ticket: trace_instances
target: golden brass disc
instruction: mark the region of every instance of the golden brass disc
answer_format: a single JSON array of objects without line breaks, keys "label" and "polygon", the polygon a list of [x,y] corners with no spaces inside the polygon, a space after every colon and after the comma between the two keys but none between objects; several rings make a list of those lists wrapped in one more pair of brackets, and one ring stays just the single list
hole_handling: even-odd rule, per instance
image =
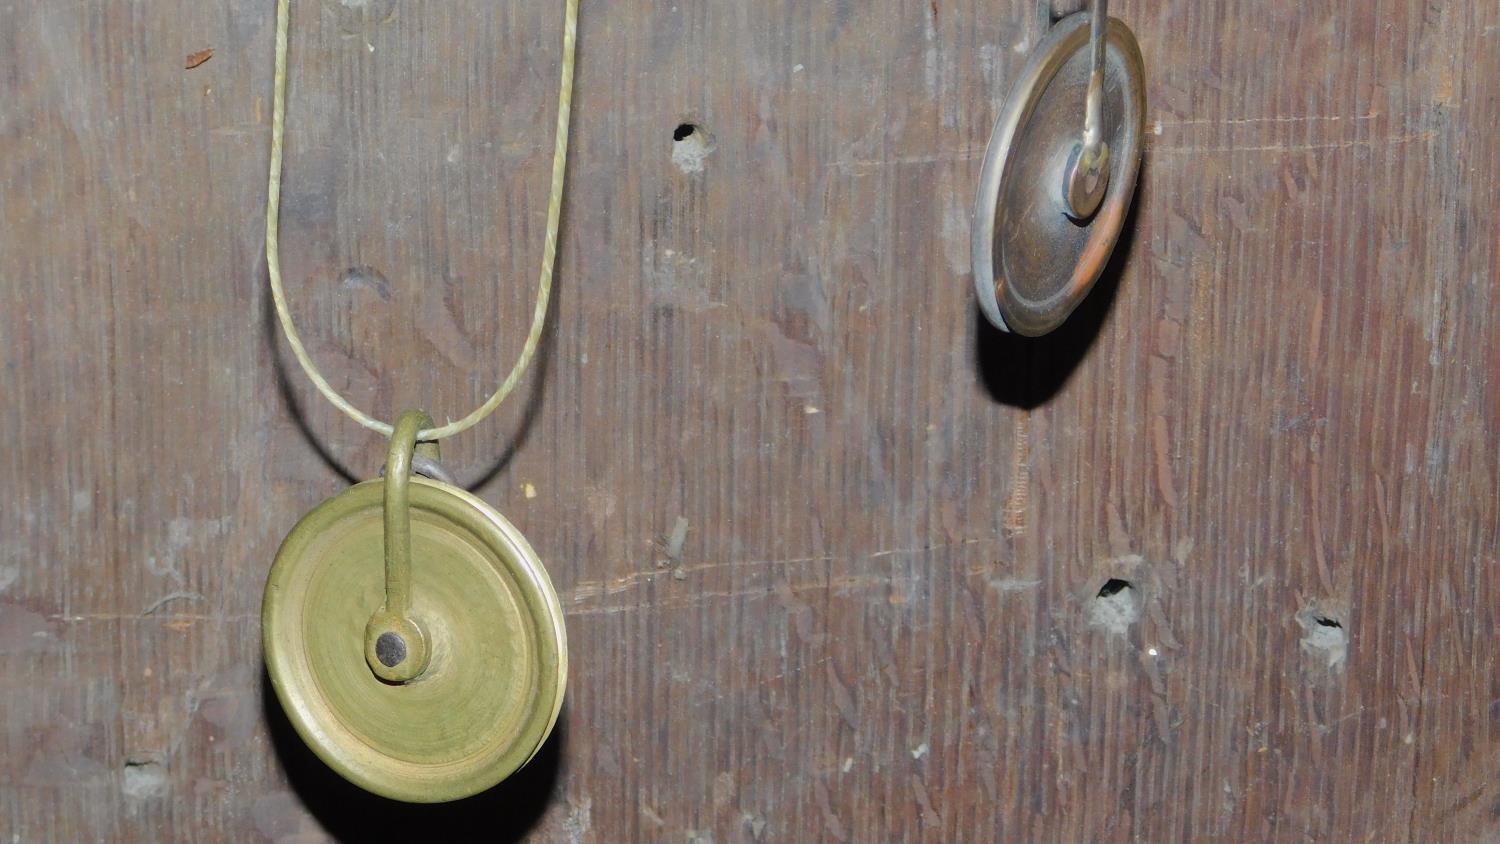
[{"label": "golden brass disc", "polygon": [[1102,137],[1109,151],[1107,187],[1098,208],[1081,220],[1069,216],[1065,182],[1082,132],[1091,69],[1089,15],[1084,11],[1059,21],[1035,49],[1017,79],[996,122],[984,160],[973,219],[972,261],[977,299],[989,322],[1004,330],[1032,336],[1044,334],[1058,327],[1084,298],[1105,267],[1121,229],[1134,192],[1141,154],[1146,106],[1143,63],[1138,45],[1127,25],[1110,18],[1105,29],[1102,100]]},{"label": "golden brass disc", "polygon": [[566,679],[566,644],[561,604],[539,559],[521,534],[502,516],[474,495],[447,484],[412,476],[410,483],[412,612],[431,644],[429,666],[411,682],[389,683],[375,677],[365,655],[365,627],[384,599],[383,526],[383,481],[363,482],[318,506],[298,523],[280,547],[267,583],[263,607],[263,640],[270,678],[281,703],[299,734],[321,759],[347,779],[378,795],[411,802],[443,802],[476,794],[502,781],[532,758],[550,734],[561,707]]}]

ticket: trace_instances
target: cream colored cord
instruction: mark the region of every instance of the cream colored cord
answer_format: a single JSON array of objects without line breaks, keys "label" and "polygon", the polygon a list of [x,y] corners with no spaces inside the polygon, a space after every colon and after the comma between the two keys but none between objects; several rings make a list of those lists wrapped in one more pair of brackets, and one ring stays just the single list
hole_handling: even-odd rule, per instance
[{"label": "cream colored cord", "polygon": [[[566,0],[562,65],[547,224],[536,303],[528,336],[510,373],[486,401],[460,420],[419,432],[417,439],[427,441],[450,437],[470,428],[491,414],[519,383],[535,354],[544,327],[553,277],[568,144],[568,133],[574,69],[578,0]],[[287,52],[290,0],[278,0],[276,28],[272,138],[266,218],[266,256],[276,313],[297,361],[324,397],[363,426],[389,437],[394,429],[357,408],[330,385],[312,361],[292,321],[283,288],[278,245],[278,232],[284,138],[287,72]]]}]

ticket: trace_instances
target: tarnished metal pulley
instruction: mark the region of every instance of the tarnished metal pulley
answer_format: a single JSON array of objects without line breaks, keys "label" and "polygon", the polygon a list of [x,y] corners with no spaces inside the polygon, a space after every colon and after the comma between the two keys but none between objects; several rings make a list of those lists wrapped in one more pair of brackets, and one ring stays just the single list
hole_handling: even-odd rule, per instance
[{"label": "tarnished metal pulley", "polygon": [[978,301],[987,319],[999,328],[1025,335],[1043,335],[1059,326],[1086,295],[1103,270],[1120,233],[1133,195],[1141,156],[1146,104],[1142,56],[1132,32],[1120,21],[1107,18],[1104,0],[1094,0],[1092,10],[1070,15],[1053,26],[1023,67],[995,124],[983,164],[973,218],[972,264]]},{"label": "tarnished metal pulley", "polygon": [[316,507],[295,526],[279,550],[267,583],[263,607],[263,635],[267,667],[277,695],[298,733],[324,762],[360,787],[390,798],[413,802],[441,802],[473,795],[498,783],[530,761],[548,737],[560,711],[567,674],[564,624],[560,602],[539,559],[521,534],[488,504],[458,487],[410,474],[415,431],[431,422],[424,414],[408,414],[397,424],[384,479],[361,483]]}]

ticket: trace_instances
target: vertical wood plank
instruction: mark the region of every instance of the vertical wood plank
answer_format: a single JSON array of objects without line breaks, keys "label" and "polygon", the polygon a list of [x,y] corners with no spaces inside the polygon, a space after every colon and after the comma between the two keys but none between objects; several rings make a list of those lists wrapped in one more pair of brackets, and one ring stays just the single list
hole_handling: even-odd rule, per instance
[{"label": "vertical wood plank", "polygon": [[[737,4],[584,3],[573,149],[552,325],[529,385],[488,423],[444,446],[449,463],[528,534],[563,594],[574,669],[559,735],[531,768],[492,793],[453,807],[401,807],[359,795],[302,749],[264,685],[257,624],[261,586],[278,541],[307,508],[376,469],[384,445],[324,404],[291,361],[269,315],[261,249],[274,3],[0,3],[0,388],[6,494],[0,524],[0,829],[14,840],[348,840],[459,823],[542,840],[1486,840],[1500,834],[1500,676],[1493,661],[1500,538],[1500,300],[1496,299],[1500,11],[1487,4],[1112,3],[1141,41],[1149,87],[1147,154],[1134,214],[1109,276],[1059,333],[1034,341],[998,335],[977,318],[967,273],[968,211],[991,122],[1039,30],[1037,4],[902,0]],[[378,416],[419,404],[440,417],[463,414],[502,377],[525,332],[544,224],[562,4],[303,0],[295,8],[283,245],[292,308],[315,356],[338,387]],[[695,125],[696,157],[673,146],[679,125]],[[679,555],[666,547],[679,517],[690,525]]]}]

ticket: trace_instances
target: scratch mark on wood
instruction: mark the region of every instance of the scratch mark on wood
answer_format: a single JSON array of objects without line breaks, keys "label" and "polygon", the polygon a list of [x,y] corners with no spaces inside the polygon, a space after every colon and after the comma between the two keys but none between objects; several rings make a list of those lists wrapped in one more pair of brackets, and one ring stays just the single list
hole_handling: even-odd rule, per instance
[{"label": "scratch mark on wood", "polygon": [[1030,497],[1030,419],[1029,414],[1022,414],[1017,418],[1011,455],[1009,480],[1010,490],[1003,509],[1002,528],[1010,537],[1025,534]]},{"label": "scratch mark on wood", "polygon": [[1411,143],[1427,143],[1437,140],[1439,136],[1435,129],[1411,133],[1374,138],[1302,143],[1291,142],[1281,143],[1202,145],[1173,146],[1169,145],[1152,145],[1152,153],[1172,156],[1185,155],[1199,155],[1213,153],[1264,153],[1285,154],[1384,146],[1399,146]]},{"label": "scratch mark on wood", "polygon": [[149,616],[168,603],[179,600],[203,600],[202,596],[195,592],[181,591],[175,591],[165,595],[153,602],[141,611],[141,616]]}]

